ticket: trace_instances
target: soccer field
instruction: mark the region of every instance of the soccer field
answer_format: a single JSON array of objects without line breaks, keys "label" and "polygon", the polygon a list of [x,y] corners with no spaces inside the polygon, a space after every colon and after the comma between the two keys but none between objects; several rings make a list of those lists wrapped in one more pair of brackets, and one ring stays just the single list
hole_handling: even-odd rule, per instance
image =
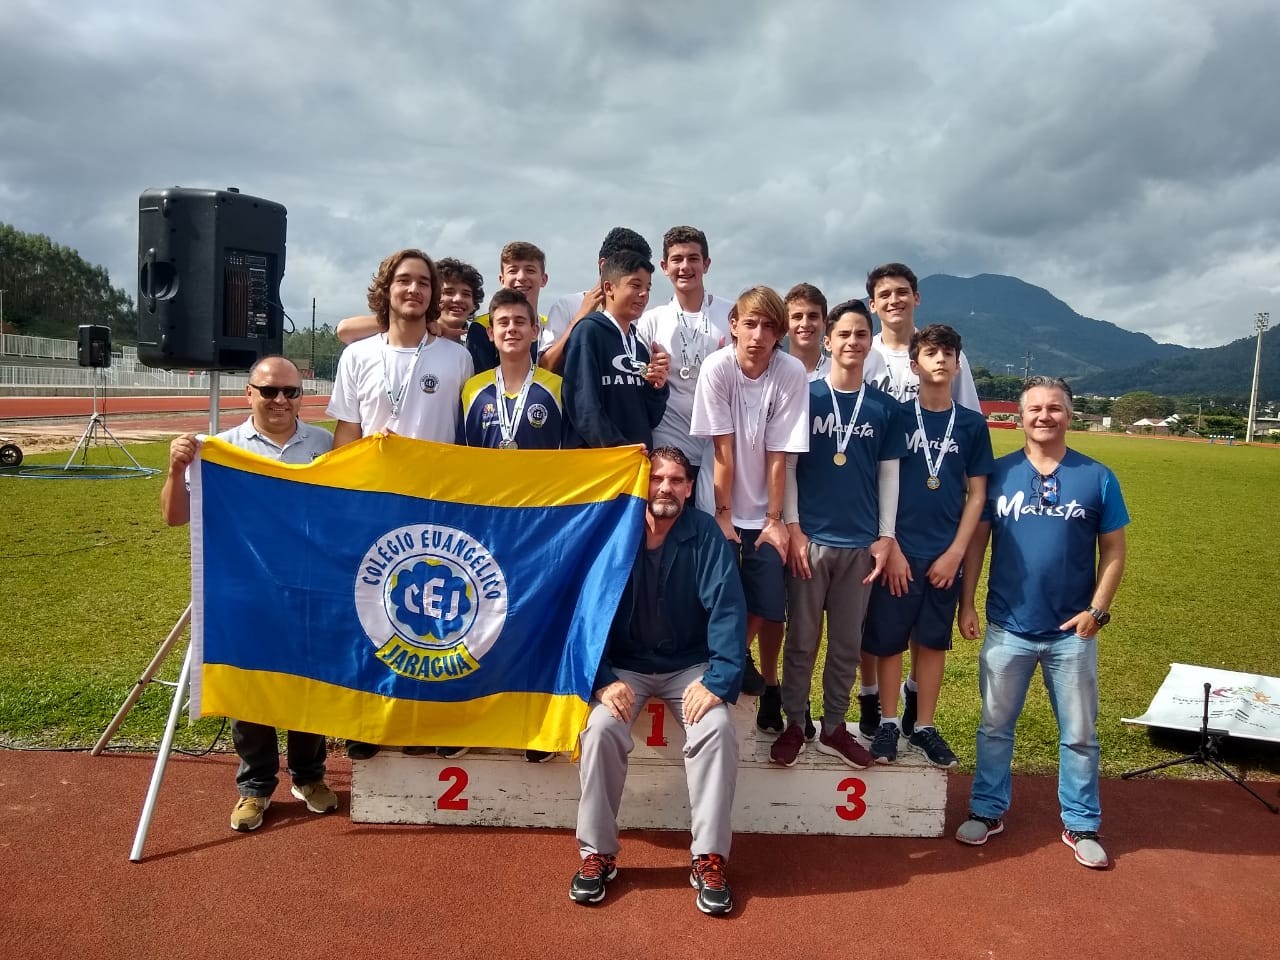
[{"label": "soccer field", "polygon": [[[1120,478],[1132,518],[1126,576],[1113,608],[1114,620],[1100,637],[1101,721],[1104,771],[1110,774],[1169,756],[1167,743],[1154,746],[1144,729],[1124,726],[1119,718],[1142,714],[1172,661],[1280,675],[1280,595],[1270,505],[1280,501],[1280,452],[1271,447],[1227,446],[1072,433],[1071,445],[1111,466]],[[186,605],[189,592],[188,531],[164,527],[157,507],[162,476],[145,479],[56,481],[0,477],[0,741],[15,745],[86,746],[93,743]],[[978,711],[977,643],[956,639],[937,720],[966,768],[971,770]],[[1056,733],[1042,685],[1036,682],[1020,727],[1014,769],[1025,774],[1056,767]],[[167,709],[167,692],[152,688],[131,714],[116,741],[149,747],[159,741]],[[1258,766],[1251,774],[1280,772],[1274,748],[1234,750],[1231,758]],[[208,720],[180,730],[179,743],[188,747],[207,742],[218,724]],[[142,463],[163,468],[169,446],[164,441],[130,448]],[[997,456],[1021,445],[1020,431],[992,431]],[[66,455],[31,456],[29,462],[62,462]],[[164,675],[175,676],[181,656],[174,654]]]}]

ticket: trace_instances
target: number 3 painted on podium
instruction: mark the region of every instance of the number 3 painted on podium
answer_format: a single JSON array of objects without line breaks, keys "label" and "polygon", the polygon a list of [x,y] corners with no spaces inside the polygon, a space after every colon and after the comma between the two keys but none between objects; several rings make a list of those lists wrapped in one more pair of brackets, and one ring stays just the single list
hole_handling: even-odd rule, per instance
[{"label": "number 3 painted on podium", "polygon": [[866,812],[866,804],[863,799],[866,789],[865,783],[857,777],[850,777],[841,781],[837,786],[837,792],[843,794],[843,803],[839,804],[834,808],[837,816],[845,821],[855,821],[861,818]]}]

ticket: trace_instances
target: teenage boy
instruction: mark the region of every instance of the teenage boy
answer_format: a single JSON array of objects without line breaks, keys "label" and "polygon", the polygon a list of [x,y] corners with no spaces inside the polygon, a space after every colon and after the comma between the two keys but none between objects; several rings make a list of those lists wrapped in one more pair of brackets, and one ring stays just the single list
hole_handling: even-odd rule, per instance
[{"label": "teenage boy", "polygon": [[[877,266],[869,272],[866,283],[869,305],[880,321],[880,332],[874,337],[864,372],[867,381],[902,402],[912,401],[919,391],[919,379],[912,370],[909,352],[911,338],[915,330],[915,311],[921,301],[916,274],[905,264],[893,262]],[[864,654],[863,686],[859,698],[861,713],[859,731],[869,742],[877,734],[882,716],[875,660],[870,654]],[[959,371],[952,384],[952,397],[960,405],[981,413],[978,396],[967,357],[961,352],[959,359]],[[917,689],[915,666],[916,644],[911,642],[912,668],[902,690],[903,703],[902,732],[909,736],[914,729]]]},{"label": "teenage boy", "polygon": [[638,252],[623,250],[607,259],[601,269],[604,309],[590,313],[570,331],[564,356],[563,395],[566,424],[564,447],[609,447],[636,444],[653,449],[652,429],[661,421],[667,401],[669,357],[660,347],[642,342],[634,329],[647,304],[654,265]]},{"label": "teenage boy", "polygon": [[1108,467],[1066,446],[1073,411],[1071,389],[1064,380],[1032,376],[1024,385],[1018,405],[1026,443],[1023,449],[999,458],[989,482],[982,518],[967,549],[959,621],[961,635],[976,640],[980,632],[974,585],[990,538],[991,554],[986,610],[988,624],[978,663],[982,708],[968,818],[957,831],[957,841],[979,846],[1004,829],[1002,818],[1010,806],[1015,728],[1038,663],[1058,727],[1061,839],[1082,866],[1104,870],[1110,861],[1098,837],[1100,822],[1098,715],[1098,632],[1111,621],[1110,607],[1123,576],[1129,518],[1118,480]]},{"label": "teenage boy", "polygon": [[763,688],[748,658],[744,691],[756,696],[770,685],[777,687],[782,624],[786,614],[784,561],[788,550],[788,533],[781,519],[787,454],[808,451],[808,393],[803,363],[776,348],[786,324],[785,306],[776,292],[765,285],[745,290],[729,313],[732,343],[710,355],[696,384],[691,430],[694,437],[711,437],[713,444],[714,517],[729,541],[740,545],[740,571],[748,604],[747,639],[759,636]]},{"label": "teenage boy", "polygon": [[[526,298],[539,322],[539,327],[529,348],[533,362],[537,362],[537,340],[541,327],[548,321],[537,314],[539,294],[548,281],[545,265],[545,253],[534,244],[523,241],[514,241],[505,245],[500,254],[500,269],[499,280],[500,286],[521,292]],[[489,334],[490,312],[477,317],[467,330],[465,344],[472,356],[474,366],[477,373],[495,368],[499,362],[499,352],[495,348],[495,342]]]},{"label": "teenage boy", "polygon": [[897,713],[903,654],[913,640],[912,668],[918,686],[913,730],[907,736],[907,743],[935,767],[955,767],[958,758],[933,724],[963,578],[961,562],[981,515],[988,476],[995,466],[985,417],[953,401],[952,385],[959,371],[961,336],[948,325],[930,325],[913,334],[909,349],[912,373],[919,379],[919,395],[900,406],[907,452],[901,463],[896,542],[911,572],[903,594],[880,582],[873,589],[863,647],[878,658],[878,676],[884,716],[870,748],[877,764],[896,761],[901,728]]},{"label": "teenage boy", "polygon": [[[474,266],[454,258],[443,258],[436,263],[439,280],[438,302],[439,310],[436,332],[444,338],[460,343],[464,340],[469,324],[484,296],[483,277]],[[335,332],[340,341],[347,345],[374,335],[381,330],[377,317],[371,314],[346,318],[340,321]]]},{"label": "teenage boy", "polygon": [[462,392],[462,415],[459,427],[459,443],[470,446],[506,449],[560,449],[562,436],[561,377],[533,364],[529,347],[537,339],[534,308],[523,292],[503,287],[493,297],[488,308],[489,323],[484,327],[499,357],[498,367],[477,374],[467,381]]},{"label": "teenage boy", "polygon": [[[334,448],[374,433],[385,432],[444,443],[456,442],[462,388],[473,372],[471,357],[462,345],[432,333],[439,315],[437,268],[425,252],[406,248],[384,258],[368,289],[368,304],[382,332],[349,345],[341,355],[326,413],[337,421],[334,432]],[[379,746],[350,740],[346,751],[351,759],[367,759],[377,753]]]},{"label": "teenage boy", "polygon": [[845,719],[860,660],[863,626],[873,580],[879,576],[892,549],[897,498],[898,460],[905,450],[896,401],[863,382],[863,365],[871,344],[870,313],[858,299],[835,306],[826,321],[824,343],[832,360],[828,374],[809,384],[809,452],[787,457],[787,481],[784,511],[789,533],[788,625],[784,653],[782,700],[789,724],[770,749],[771,762],[792,767],[805,746],[811,682],[825,614],[827,621],[827,649],[823,675],[823,714],[817,748],[860,770],[871,764],[871,756],[848,730]]},{"label": "teenage boy", "polygon": [[828,357],[823,351],[823,343],[827,314],[827,299],[817,287],[808,283],[801,283],[792,287],[784,298],[788,322],[788,352],[804,364],[809,382],[813,382],[825,376],[830,362]]},{"label": "teenage boy", "polygon": [[684,451],[690,461],[695,482],[709,445],[704,438],[693,439],[690,431],[695,387],[705,359],[728,342],[730,302],[706,292],[704,278],[711,265],[708,242],[704,232],[691,226],[676,226],[667,231],[663,239],[663,258],[659,265],[674,287],[673,297],[668,303],[647,310],[637,325],[638,336],[644,343],[658,343],[671,357],[671,369],[668,381],[670,391],[663,419],[654,430],[654,443],[659,446],[672,446]]},{"label": "teenage boy", "polygon": [[[570,330],[588,315],[603,307],[603,282],[599,282],[588,290],[564,296],[555,301],[547,312],[547,319],[540,334],[539,345],[539,364],[557,373],[563,373],[564,355]],[[599,250],[597,269],[602,270],[605,262],[617,253],[628,250],[638,253],[647,261],[653,256],[650,245],[638,232],[624,227],[614,227],[605,237]]]}]

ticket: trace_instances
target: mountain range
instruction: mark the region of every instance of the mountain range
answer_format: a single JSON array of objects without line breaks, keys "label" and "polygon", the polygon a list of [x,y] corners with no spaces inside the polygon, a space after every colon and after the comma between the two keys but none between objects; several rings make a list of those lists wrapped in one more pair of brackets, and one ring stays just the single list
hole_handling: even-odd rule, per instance
[{"label": "mountain range", "polygon": [[[1048,291],[1015,277],[987,274],[965,278],[936,273],[920,280],[921,305],[916,314],[917,327],[930,323],[947,323],[960,332],[972,367],[985,367],[994,374],[1022,374],[1029,352],[1031,372],[1068,377],[1077,392],[1113,395],[1141,389],[1164,395],[1215,394],[1249,395],[1256,338],[1248,337],[1219,347],[1200,349],[1159,343],[1145,334],[1125,330],[1111,323],[1083,316]],[[1260,393],[1263,400],[1280,399],[1280,337],[1274,329],[1264,335]]]}]

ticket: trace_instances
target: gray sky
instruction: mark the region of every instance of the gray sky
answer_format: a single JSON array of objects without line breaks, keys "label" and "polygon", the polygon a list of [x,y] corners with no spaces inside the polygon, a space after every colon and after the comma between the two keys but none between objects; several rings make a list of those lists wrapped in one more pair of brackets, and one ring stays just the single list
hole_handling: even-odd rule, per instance
[{"label": "gray sky", "polygon": [[[858,293],[869,266],[904,259],[920,273],[1008,273],[1047,288],[1082,313],[1168,341],[1207,347],[1251,334],[1256,310],[1280,319],[1280,6],[1272,0],[1082,0],[1051,5],[1022,2],[885,4],[582,0],[506,2],[266,2],[172,3],[0,0],[0,219],[75,248],[136,296],[137,197],[148,186],[227,187],[283,203],[290,211],[284,305],[300,327],[309,325],[312,296],[320,323],[363,310],[364,287],[382,255],[405,245],[471,261],[495,290],[498,250],[509,239],[533,240],[547,252],[550,281],[542,302],[592,283],[598,242],[612,225],[631,225],[659,248],[664,229],[682,222],[702,227],[712,242],[711,290],[730,297],[751,283],[816,282],[833,302]],[[654,298],[671,295],[665,278],[656,279]]]}]

